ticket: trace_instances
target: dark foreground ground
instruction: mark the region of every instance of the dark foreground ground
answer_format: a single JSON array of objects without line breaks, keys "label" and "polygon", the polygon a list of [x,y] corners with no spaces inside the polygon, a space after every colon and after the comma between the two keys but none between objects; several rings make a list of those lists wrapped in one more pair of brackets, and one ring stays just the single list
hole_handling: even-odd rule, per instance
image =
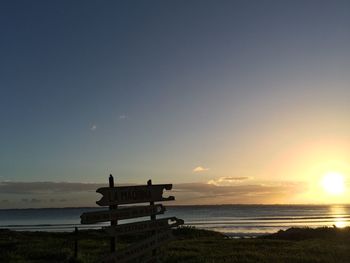
[{"label": "dark foreground ground", "polygon": [[[350,263],[350,228],[339,229],[335,228],[326,228],[310,229],[306,228],[292,229],[256,239],[229,239],[219,233],[188,228],[184,228],[174,231],[175,239],[161,249],[161,262],[168,263],[206,263],[239,262],[245,263],[252,262],[285,262],[294,263],[299,262]],[[0,230],[0,262],[34,262],[38,263],[45,262],[100,262],[101,256],[108,254],[109,248],[109,238],[101,231],[80,231],[78,235],[78,259],[73,258],[75,235],[70,233],[22,232],[17,232],[6,230]],[[134,241],[132,237],[126,237],[118,243],[119,249]]]}]

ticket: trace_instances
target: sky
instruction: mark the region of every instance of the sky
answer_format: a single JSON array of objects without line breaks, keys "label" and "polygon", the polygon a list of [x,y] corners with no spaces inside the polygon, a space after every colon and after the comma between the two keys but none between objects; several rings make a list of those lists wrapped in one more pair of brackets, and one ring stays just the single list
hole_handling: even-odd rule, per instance
[{"label": "sky", "polygon": [[[350,1],[268,1],[207,1],[203,0],[153,1],[14,1],[0,2],[0,208],[79,206],[93,206],[99,198],[95,188],[107,185],[109,174],[113,174],[117,184],[143,184],[150,178],[155,183],[173,183],[177,204],[263,203],[348,203],[350,199],[350,15]],[[344,192],[331,196],[322,184],[325,175],[336,172],[342,176]]]}]

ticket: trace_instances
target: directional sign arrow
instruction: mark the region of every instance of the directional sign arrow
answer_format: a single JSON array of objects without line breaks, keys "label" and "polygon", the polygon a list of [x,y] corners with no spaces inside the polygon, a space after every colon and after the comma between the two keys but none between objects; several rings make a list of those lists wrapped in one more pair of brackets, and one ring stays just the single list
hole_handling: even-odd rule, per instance
[{"label": "directional sign arrow", "polygon": [[172,190],[172,184],[160,184],[158,185],[147,185],[133,186],[111,187],[106,187],[97,189],[96,191],[104,196],[98,201],[96,203],[101,206],[105,206],[125,204],[142,203],[148,202],[167,201],[175,200],[174,196],[170,196],[166,198],[163,197],[163,190]]},{"label": "directional sign arrow", "polygon": [[165,218],[153,220],[145,221],[130,223],[114,226],[109,227],[105,227],[103,228],[109,235],[114,236],[119,236],[123,235],[149,231],[153,230],[168,229],[184,224],[184,221],[175,217],[168,217],[170,218]]},{"label": "directional sign arrow", "polygon": [[98,211],[92,212],[88,212],[84,213],[80,216],[81,218],[81,224],[90,224],[115,220],[119,220],[128,219],[147,216],[161,214],[165,213],[165,207],[160,204],[155,205],[145,206],[134,206],[122,208],[119,208],[115,210]]}]

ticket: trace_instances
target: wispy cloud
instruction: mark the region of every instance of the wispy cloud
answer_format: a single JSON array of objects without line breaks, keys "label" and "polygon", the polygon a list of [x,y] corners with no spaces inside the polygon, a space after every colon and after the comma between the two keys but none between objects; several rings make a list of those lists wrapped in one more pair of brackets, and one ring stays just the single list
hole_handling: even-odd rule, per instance
[{"label": "wispy cloud", "polygon": [[128,116],[126,114],[122,114],[120,115],[119,116],[119,120],[124,120],[128,119]]},{"label": "wispy cloud", "polygon": [[278,182],[273,184],[264,184],[260,183],[240,185],[218,186],[219,185],[200,183],[192,183],[178,184],[174,186],[175,194],[178,204],[256,204],[279,203],[291,203],[296,195],[305,191],[305,184],[297,182]]},{"label": "wispy cloud", "polygon": [[222,177],[218,178],[212,179],[207,182],[207,184],[210,184],[220,186],[225,186],[240,183],[250,179],[250,177]]},{"label": "wispy cloud", "polygon": [[91,132],[92,131],[95,131],[97,129],[97,125],[96,124],[92,124],[90,127]]},{"label": "wispy cloud", "polygon": [[195,167],[192,171],[194,173],[200,173],[205,172],[209,170],[209,168],[207,168],[200,166]]},{"label": "wispy cloud", "polygon": [[41,203],[42,201],[42,200],[35,198],[28,199],[26,198],[22,198],[21,201],[25,203]]}]

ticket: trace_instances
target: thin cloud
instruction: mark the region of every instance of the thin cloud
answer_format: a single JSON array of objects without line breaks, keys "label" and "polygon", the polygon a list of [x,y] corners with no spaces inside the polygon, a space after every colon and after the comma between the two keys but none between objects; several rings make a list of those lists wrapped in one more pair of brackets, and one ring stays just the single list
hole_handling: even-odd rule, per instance
[{"label": "thin cloud", "polygon": [[194,173],[200,173],[205,172],[209,170],[209,168],[205,168],[201,166],[199,166],[195,167],[192,171]]},{"label": "thin cloud", "polygon": [[24,198],[20,200],[25,203],[41,203],[42,201],[42,200],[35,198],[30,199]]},{"label": "thin cloud", "polygon": [[[172,193],[164,193],[164,196],[171,195],[175,195],[176,201],[172,204],[184,204],[188,205],[195,204],[257,204],[280,203],[293,203],[295,199],[292,199],[305,192],[307,187],[305,183],[289,182],[255,182],[247,177],[227,177],[226,181],[240,181],[245,182],[228,185],[219,185],[204,183],[182,183],[173,185]],[[12,200],[19,200],[18,207],[31,207],[38,206],[42,207],[55,205],[60,206],[93,206],[100,196],[95,192],[97,188],[106,187],[106,184],[87,183],[53,182],[0,182],[0,189],[1,199]],[[1,202],[4,208],[7,202]]]},{"label": "thin cloud", "polygon": [[218,178],[212,179],[207,182],[207,184],[210,184],[220,186],[224,186],[236,184],[250,179],[250,177],[222,177]]},{"label": "thin cloud", "polygon": [[[246,177],[226,177],[226,181],[238,181],[239,183],[228,185],[223,185],[203,183],[187,183],[175,184],[169,194],[176,196],[176,201],[172,204],[185,204],[189,205],[194,204],[254,204],[283,203],[293,203],[293,198],[303,193],[308,189],[305,183],[289,182],[256,182]],[[10,200],[19,200],[20,202],[16,204],[19,207],[32,207],[37,206],[44,207],[49,205],[62,206],[93,206],[100,197],[96,192],[96,188],[106,187],[106,184],[87,183],[53,182],[2,182],[0,185],[0,198]],[[2,202],[4,208],[6,203]],[[167,196],[168,192],[163,194]]]},{"label": "thin cloud", "polygon": [[91,192],[95,192],[97,188],[101,187],[106,186],[106,184],[86,183],[80,183],[58,182],[0,182],[0,193],[5,194],[39,194],[60,193]]},{"label": "thin cloud", "polygon": [[93,124],[94,125],[91,125],[90,129],[91,131],[95,131],[97,129],[97,125]]},{"label": "thin cloud", "polygon": [[212,184],[200,183],[186,183],[174,185],[173,190],[175,193],[177,204],[257,204],[280,203],[289,203],[293,202],[293,197],[305,191],[305,184],[293,182],[278,182],[273,184],[258,184],[236,185],[220,186]]},{"label": "thin cloud", "polygon": [[128,119],[128,116],[124,114],[120,114],[122,115],[119,115],[119,120],[124,120]]},{"label": "thin cloud", "polygon": [[41,203],[42,201],[42,200],[34,198],[33,198],[29,201],[32,203]]}]

